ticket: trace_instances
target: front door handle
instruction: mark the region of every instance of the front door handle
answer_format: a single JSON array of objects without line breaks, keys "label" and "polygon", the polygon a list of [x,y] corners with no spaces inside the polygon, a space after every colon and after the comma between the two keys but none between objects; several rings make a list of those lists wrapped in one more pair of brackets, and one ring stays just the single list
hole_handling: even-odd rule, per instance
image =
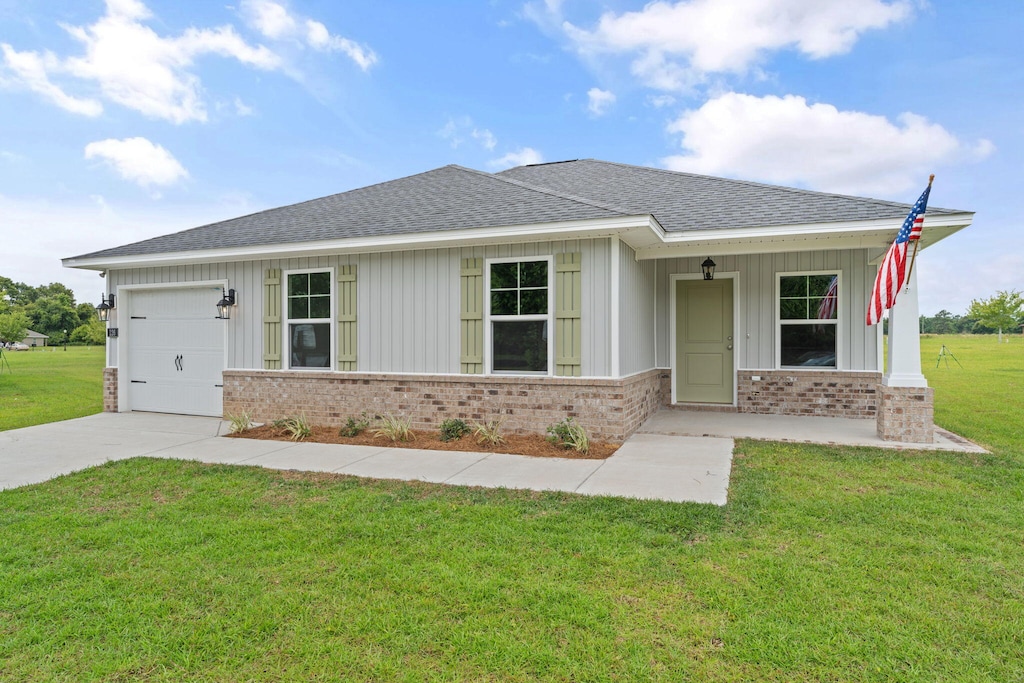
[{"label": "front door handle", "polygon": [[727,350],[731,350],[733,349],[733,345],[731,344],[730,343],[727,347]]}]

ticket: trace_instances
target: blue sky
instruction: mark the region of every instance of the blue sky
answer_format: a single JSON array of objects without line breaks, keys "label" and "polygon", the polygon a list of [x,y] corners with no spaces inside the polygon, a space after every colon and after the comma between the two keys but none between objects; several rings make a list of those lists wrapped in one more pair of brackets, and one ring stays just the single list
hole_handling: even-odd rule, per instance
[{"label": "blue sky", "polygon": [[98,303],[103,284],[95,273],[62,269],[58,259],[453,164],[489,171],[540,161],[593,158],[912,202],[935,172],[932,205],[977,211],[974,225],[924,253],[919,266],[921,311],[963,313],[970,301],[1004,289],[1024,289],[1021,170],[1024,153],[1024,49],[1024,10],[1017,1],[975,3],[905,0],[689,0],[657,3],[538,0],[530,2],[337,2],[325,0],[237,0],[232,4],[177,0],[0,0],[0,274],[35,285],[62,280],[81,300]]}]

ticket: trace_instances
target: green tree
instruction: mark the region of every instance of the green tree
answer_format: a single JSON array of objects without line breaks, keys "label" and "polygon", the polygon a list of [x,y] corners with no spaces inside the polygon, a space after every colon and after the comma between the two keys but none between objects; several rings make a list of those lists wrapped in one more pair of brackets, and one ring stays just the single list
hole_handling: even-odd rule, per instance
[{"label": "green tree", "polygon": [[70,295],[62,293],[52,295],[41,297],[25,308],[34,330],[63,340],[65,330],[70,332],[82,324]]},{"label": "green tree", "polygon": [[72,331],[70,337],[70,342],[77,344],[100,345],[105,343],[106,326],[93,314],[89,320]]},{"label": "green tree", "polygon": [[1018,321],[1024,313],[1024,296],[1017,290],[1004,291],[1000,290],[996,295],[984,300],[972,300],[966,317],[977,319],[978,323],[992,329],[997,329],[999,334],[999,340],[1001,343],[1003,330],[1013,331],[1018,327]]},{"label": "green tree", "polygon": [[92,320],[99,322],[96,312],[96,308],[88,303],[81,303],[76,306],[76,311],[81,325],[87,325]]},{"label": "green tree", "polygon": [[26,337],[29,321],[26,315],[20,312],[13,312],[15,313],[0,314],[0,342],[13,343],[20,342]]}]

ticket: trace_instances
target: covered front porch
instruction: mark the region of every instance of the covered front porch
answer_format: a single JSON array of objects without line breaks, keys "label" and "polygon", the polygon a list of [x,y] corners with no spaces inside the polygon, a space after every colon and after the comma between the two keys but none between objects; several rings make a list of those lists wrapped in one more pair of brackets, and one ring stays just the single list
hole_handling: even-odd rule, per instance
[{"label": "covered front porch", "polygon": [[698,410],[676,407],[663,407],[641,425],[637,433],[698,437],[746,438],[777,441],[904,449],[939,450],[972,453],[986,453],[985,449],[949,431],[934,426],[933,439],[928,442],[896,442],[884,439],[877,433],[875,421],[852,418],[765,414]]}]

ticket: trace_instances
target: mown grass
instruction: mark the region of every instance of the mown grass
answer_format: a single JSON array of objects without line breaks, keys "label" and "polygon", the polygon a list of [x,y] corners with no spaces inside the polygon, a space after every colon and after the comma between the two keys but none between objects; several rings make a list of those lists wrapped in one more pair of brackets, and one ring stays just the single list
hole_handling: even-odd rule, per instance
[{"label": "mown grass", "polygon": [[66,351],[61,347],[46,347],[17,352],[5,351],[3,355],[8,364],[0,364],[0,431],[35,425],[94,414],[102,410],[102,373],[105,362],[104,347],[83,347],[69,346]]},{"label": "mown grass", "polygon": [[728,505],[724,508],[374,481],[143,459],[115,463],[0,495],[0,680],[421,680],[1024,681],[1024,448],[1024,410],[992,411],[989,404],[1003,389],[1002,357],[947,340],[974,379],[941,391],[944,382],[961,381],[952,371],[935,379],[939,420],[961,419],[961,432],[992,447],[992,455],[965,455],[738,441]]}]

